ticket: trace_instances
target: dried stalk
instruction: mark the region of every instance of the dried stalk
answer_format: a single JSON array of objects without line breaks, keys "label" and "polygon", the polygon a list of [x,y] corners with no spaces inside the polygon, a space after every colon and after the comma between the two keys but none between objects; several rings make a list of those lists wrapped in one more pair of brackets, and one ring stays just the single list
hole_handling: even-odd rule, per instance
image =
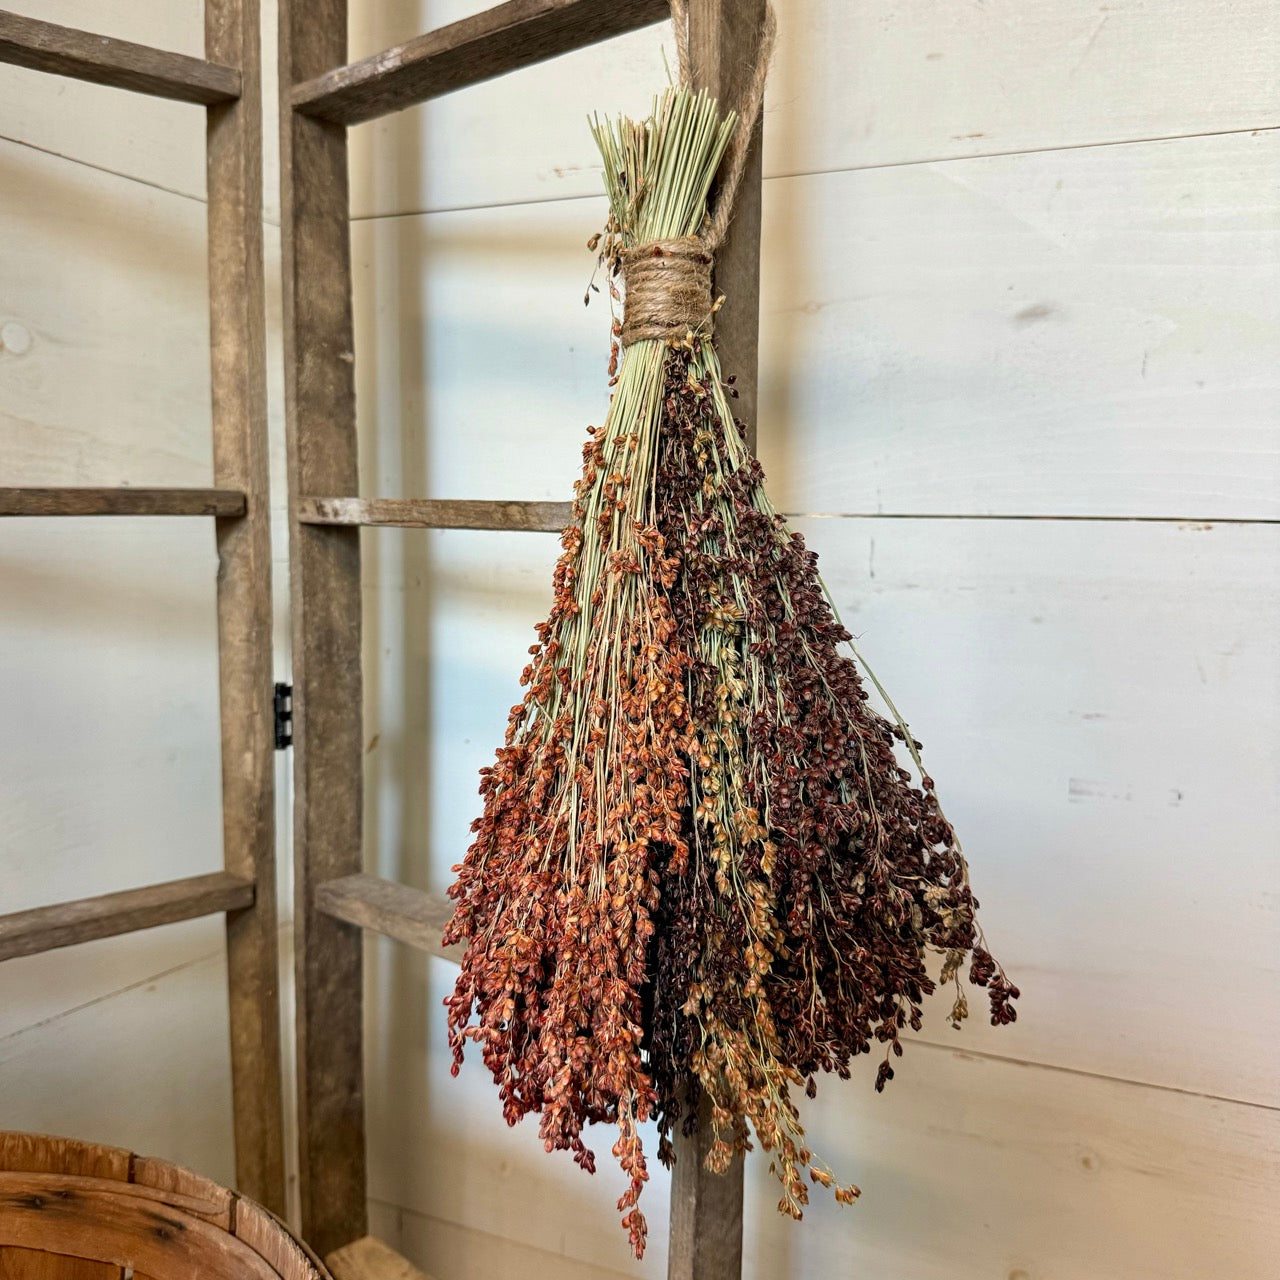
[{"label": "dried stalk", "polygon": [[[555,594],[494,765],[482,772],[483,813],[451,894],[457,905],[444,940],[467,948],[447,1018],[457,1073],[467,1040],[479,1043],[511,1123],[536,1111],[544,1143],[594,1170],[583,1127],[606,1120],[619,1129],[613,1152],[630,1181],[618,1205],[638,1256],[647,1230],[637,1202],[648,1175],[637,1126],[656,1115],[667,1161],[674,1124],[694,1125],[700,1092],[711,1102],[713,1170],[759,1141],[783,1187],[779,1209],[799,1218],[812,1180],[847,1202],[859,1194],[811,1153],[791,1090],[815,1091],[818,1072],[849,1076],[854,1056],[884,1046],[875,1087],[891,1079],[905,1028],[919,1029],[936,953],[943,984],[954,983],[953,1024],[968,1014],[958,974],[970,954],[969,980],[989,989],[993,1023],[1012,1022],[1017,991],[990,957],[976,924],[967,866],[907,727],[887,698],[890,720],[872,709],[854,656],[817,573],[816,558],[775,511],[733,411],[710,334],[716,303],[700,308],[687,271],[663,294],[665,274],[705,223],[708,191],[735,127],[704,94],[670,89],[644,122],[594,123],[612,213],[605,234],[592,240],[612,277],[639,257],[649,290],[641,322],[614,323],[614,393],[603,429],[591,432],[554,582]],[[918,783],[895,751],[901,743],[920,772]],[[686,321],[659,339],[670,326],[667,303]]]}]

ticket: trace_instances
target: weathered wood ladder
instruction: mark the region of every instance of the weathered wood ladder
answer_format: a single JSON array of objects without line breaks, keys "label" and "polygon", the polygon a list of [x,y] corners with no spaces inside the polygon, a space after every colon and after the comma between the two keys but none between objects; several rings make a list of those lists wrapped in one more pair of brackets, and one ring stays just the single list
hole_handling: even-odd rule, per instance
[{"label": "weathered wood ladder", "polygon": [[[286,366],[293,626],[297,1011],[301,1199],[304,1237],[324,1256],[365,1237],[367,1229],[362,1027],[362,930],[369,929],[438,955],[447,900],[364,874],[362,852],[361,526],[560,531],[568,504],[360,498],[358,486],[346,127],[665,19],[669,0],[513,0],[364,60],[347,64],[347,0],[281,0],[280,57]],[[687,1144],[673,1180],[669,1276],[676,1280],[727,1280],[741,1273],[742,1167],[721,1178],[704,1172],[699,1152]],[[718,257],[718,285],[730,300],[716,327],[725,370],[736,373],[741,415],[755,427],[761,150],[757,136],[729,238]],[[755,56],[765,0],[690,0],[690,41],[694,79],[726,103],[736,103]]]},{"label": "weathered wood ladder", "polygon": [[0,11],[0,62],[206,107],[207,113],[208,236],[214,489],[0,488],[0,516],[213,516],[219,557],[217,598],[220,686],[224,871],[0,916],[0,961],[220,912],[226,915],[237,1180],[240,1191],[282,1214],[284,1188],[274,840],[272,634],[265,374],[259,14],[257,0],[205,0],[205,59],[180,55]]}]

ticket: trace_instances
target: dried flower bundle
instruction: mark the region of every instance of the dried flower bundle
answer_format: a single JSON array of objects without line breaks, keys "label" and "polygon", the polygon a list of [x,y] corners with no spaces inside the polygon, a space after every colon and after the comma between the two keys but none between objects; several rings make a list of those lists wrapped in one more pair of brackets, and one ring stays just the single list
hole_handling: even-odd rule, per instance
[{"label": "dried flower bundle", "polygon": [[[479,1043],[511,1123],[535,1111],[546,1149],[569,1149],[583,1168],[595,1169],[583,1127],[602,1120],[618,1127],[613,1153],[631,1182],[618,1205],[638,1256],[647,1230],[637,1202],[648,1176],[637,1126],[656,1116],[668,1162],[674,1126],[692,1127],[705,1098],[712,1128],[709,1166],[722,1171],[755,1141],[771,1153],[784,1211],[799,1218],[812,1180],[848,1202],[858,1195],[811,1153],[791,1091],[814,1092],[820,1071],[848,1076],[853,1057],[883,1047],[876,1088],[891,1078],[905,1028],[920,1029],[923,998],[939,984],[954,984],[953,1024],[968,1014],[959,974],[988,989],[993,1023],[1013,1021],[1015,989],[984,947],[965,861],[906,727],[886,697],[888,721],[871,707],[855,657],[817,574],[816,558],[773,508],[733,410],[710,334],[710,251],[701,240],[709,189],[736,124],[707,97],[680,87],[662,96],[645,122],[594,123],[612,210],[601,259],[628,283],[626,321],[614,325],[615,390],[603,429],[591,431],[554,579],[554,601],[522,678],[527,693],[512,711],[505,744],[482,776],[483,813],[451,894],[457,904],[445,940],[467,948],[447,1017],[457,1072],[467,1040]],[[919,784],[897,755],[899,746],[919,771]]]}]

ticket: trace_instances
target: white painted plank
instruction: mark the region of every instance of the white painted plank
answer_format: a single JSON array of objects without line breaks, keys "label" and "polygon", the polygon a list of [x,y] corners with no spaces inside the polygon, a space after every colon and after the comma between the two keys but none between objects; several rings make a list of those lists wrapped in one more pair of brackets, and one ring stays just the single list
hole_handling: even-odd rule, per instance
[{"label": "white painted plank", "polygon": [[1280,1031],[1265,1011],[1280,1008],[1280,802],[1275,787],[1280,750],[1270,710],[1280,703],[1280,529],[1263,527],[824,520],[798,522],[821,559],[823,575],[864,654],[926,745],[925,759],[968,852],[988,934],[1027,995],[1018,1024],[994,1030],[978,1016],[957,1036],[936,1016],[929,1038],[982,1050],[1259,1102],[1280,1101]]},{"label": "white painted plank", "polygon": [[[201,199],[205,190],[205,110],[199,106],[145,99],[138,95],[0,64],[0,136]],[[30,17],[197,57],[203,56],[203,0],[168,0],[163,4],[104,2],[100,0],[12,0],[5,8]]]},{"label": "white painted plank", "polygon": [[817,1149],[863,1188],[862,1199],[848,1208],[816,1195],[801,1224],[781,1218],[774,1210],[778,1191],[758,1155],[747,1161],[746,1280],[772,1280],[780,1276],[892,1276],[896,1280],[1198,1280],[1212,1275],[1262,1280],[1271,1273],[1280,1230],[1272,1207],[1280,1187],[1280,1113],[941,1051],[909,1052],[883,1095],[876,1095],[867,1079],[832,1083],[804,1112]]},{"label": "white painted plank", "polygon": [[[0,527],[0,598],[10,603],[0,618],[0,700],[6,732],[0,735],[0,910],[13,911],[215,870],[222,865],[214,586],[217,564],[209,520],[154,521],[6,521]],[[117,990],[222,950],[223,920],[216,917],[0,964],[0,1037],[68,1016]],[[82,1130],[49,1121],[54,1130],[88,1137]],[[45,1042],[22,1058],[31,1068]],[[80,1052],[93,1056],[87,1033]],[[6,1085],[6,1097],[27,1095]],[[70,1117],[89,1114],[85,1102]]]},{"label": "white painted plank", "polygon": [[[1280,1008],[1280,861],[1278,849],[1280,742],[1265,716],[1280,702],[1280,530],[1270,527],[831,520],[801,522],[849,627],[921,739],[945,804],[968,849],[988,934],[1026,994],[1016,1027],[993,1030],[978,1015],[959,1035],[948,1028],[940,1004],[926,1026],[931,1040],[1254,1102],[1280,1099],[1280,1033],[1266,1011]],[[534,622],[545,613],[555,538],[528,534],[380,532],[369,536],[371,575],[366,589],[368,844],[371,871],[431,888],[444,888],[469,841],[478,774],[500,740]],[[440,1034],[430,1021],[407,1036]]]},{"label": "white painted plank", "polygon": [[169,0],[163,5],[156,5],[146,0],[53,0],[6,0],[7,11],[58,24],[148,45],[191,56],[203,56],[203,9],[201,0]]},{"label": "white painted plank", "polygon": [[[898,1076],[882,1096],[874,1093],[870,1070],[847,1082],[827,1080],[803,1113],[818,1150],[864,1189],[862,1201],[847,1209],[818,1194],[800,1225],[778,1217],[776,1188],[760,1155],[749,1157],[745,1273],[749,1280],[866,1274],[904,1280],[1030,1280],[1200,1280],[1212,1274],[1263,1280],[1280,1239],[1272,1207],[1280,1184],[1280,1112],[916,1045],[899,1064]],[[618,1181],[605,1156],[594,1179],[543,1152],[532,1124],[505,1128],[489,1076],[473,1057],[453,1080],[437,1012],[454,972],[442,962],[404,952],[371,968],[370,1111],[372,1224],[411,1258],[440,1273],[514,1280],[529,1274],[664,1276],[666,1174],[659,1172],[646,1192],[652,1242],[642,1265],[630,1264],[611,1203]]]},{"label": "white painted plank", "polygon": [[0,143],[0,344],[0,448],[7,484],[209,484],[211,471],[205,209],[199,203],[7,143]]},{"label": "white painted plank", "polygon": [[[773,493],[789,511],[1054,513],[1280,517],[1280,217],[1271,196],[1280,155],[1280,132],[787,179],[766,187],[760,439]],[[604,219],[602,201],[580,201],[378,220],[354,227],[358,373],[365,494],[563,500],[578,469],[583,428],[605,413],[608,308],[580,303],[593,265],[584,237]]]},{"label": "white painted plank", "polygon": [[575,1261],[562,1254],[536,1249],[497,1233],[463,1227],[398,1206],[375,1200],[369,1204],[370,1232],[427,1271],[431,1277],[483,1276],[487,1280],[524,1280],[538,1276],[554,1276],[556,1280],[634,1280],[637,1270],[634,1265],[620,1269]]},{"label": "white painted plank", "polygon": [[1009,512],[1280,517],[1280,212],[1270,194],[1280,156],[1280,132],[976,160],[772,183],[766,193],[761,378],[762,456],[781,501],[793,511]]},{"label": "white painted plank", "polygon": [[[940,10],[928,0],[878,0],[852,8],[816,0],[796,0],[783,15],[766,128],[766,173],[780,175],[1156,137],[1269,127],[1280,123],[1274,72],[1280,15],[1266,0],[1234,0],[1206,24],[1196,0],[1110,3],[1052,0],[1020,5],[1011,0]],[[672,45],[664,24],[353,131],[353,212],[359,216],[597,194],[600,168],[583,119],[589,111],[641,110],[667,79],[661,52]],[[0,66],[0,135],[196,197],[204,195],[203,112],[198,108],[142,101],[120,92]],[[200,0],[163,5],[102,5],[94,0],[15,0],[14,11],[199,56],[203,49]],[[488,0],[365,0],[351,7],[351,57],[363,56],[483,8]],[[266,206],[273,220],[279,207],[274,156],[274,3],[263,4],[267,158]]]},{"label": "white painted plank", "polygon": [[[855,5],[824,0],[794,0],[780,7],[780,34],[766,117],[765,173],[778,175],[1271,126],[1280,123],[1275,65],[1280,39],[1280,11],[1266,0],[1236,0],[1216,7],[1209,22],[1199,0],[999,0],[942,7],[930,0],[873,0]],[[582,121],[589,112],[639,111],[667,81],[661,49],[671,50],[669,25],[640,32],[353,130],[353,211],[359,216],[591,195],[599,190],[598,158]],[[351,9],[352,56],[364,56],[485,7],[485,0],[365,0]]]},{"label": "white painted plank", "polygon": [[598,300],[588,310],[581,302],[594,266],[585,239],[605,217],[603,200],[357,222],[352,231],[356,337],[357,408],[360,420],[362,481],[365,495],[565,499],[580,468],[581,445],[588,422],[601,420],[607,403],[608,308]]},{"label": "white painted plank", "polygon": [[224,917],[214,916],[4,962],[0,969],[0,1042],[11,1035],[108,997],[113,993],[209,955],[223,945]]},{"label": "white painted plank", "polygon": [[5,1127],[63,1135],[119,1146],[164,1158],[229,1185],[234,1179],[224,954],[221,947],[170,972],[155,974],[128,989],[49,1021],[0,1039],[0,1094],[5,1100]]},{"label": "white painted plank", "polygon": [[174,520],[159,530],[142,519],[72,520],[7,522],[0,529],[0,599],[22,603],[5,611],[0,627],[0,701],[8,731],[0,737],[0,863],[5,912],[213,871],[222,867],[215,608],[216,557],[210,520]]}]

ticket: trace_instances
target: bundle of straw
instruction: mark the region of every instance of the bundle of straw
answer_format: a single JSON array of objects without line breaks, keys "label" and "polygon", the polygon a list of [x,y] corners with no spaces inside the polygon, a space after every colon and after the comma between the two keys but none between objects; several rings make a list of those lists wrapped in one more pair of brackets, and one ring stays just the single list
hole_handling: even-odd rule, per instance
[{"label": "bundle of straw", "polygon": [[[521,680],[526,689],[493,765],[482,772],[483,813],[451,894],[457,906],[444,940],[467,948],[447,1017],[457,1073],[467,1040],[479,1044],[511,1123],[535,1111],[546,1149],[569,1149],[583,1168],[595,1170],[583,1127],[602,1120],[618,1126],[613,1153],[630,1182],[618,1205],[638,1257],[647,1231],[637,1200],[648,1178],[638,1125],[656,1117],[666,1162],[679,1121],[690,1132],[703,1097],[710,1103],[710,1167],[722,1171],[755,1140],[772,1155],[784,1212],[799,1218],[812,1180],[848,1202],[858,1195],[810,1151],[791,1091],[814,1093],[817,1072],[849,1073],[853,1056],[884,1046],[876,1088],[891,1078],[905,1028],[920,1028],[923,997],[939,983],[955,983],[954,1025],[968,1013],[959,971],[989,990],[993,1022],[1013,1021],[1016,990],[991,958],[977,929],[967,867],[907,728],[886,697],[890,721],[871,708],[855,658],[802,540],[774,510],[733,409],[712,340],[711,255],[728,218],[723,204],[708,218],[707,195],[728,148],[742,154],[760,102],[749,103],[742,123],[684,85],[662,94],[646,121],[595,122],[612,217],[593,244],[626,291],[620,367],[604,428],[591,430],[554,580],[554,601]],[[895,752],[900,744],[921,775],[918,786]],[[927,965],[930,952],[942,957],[937,981]]]}]

